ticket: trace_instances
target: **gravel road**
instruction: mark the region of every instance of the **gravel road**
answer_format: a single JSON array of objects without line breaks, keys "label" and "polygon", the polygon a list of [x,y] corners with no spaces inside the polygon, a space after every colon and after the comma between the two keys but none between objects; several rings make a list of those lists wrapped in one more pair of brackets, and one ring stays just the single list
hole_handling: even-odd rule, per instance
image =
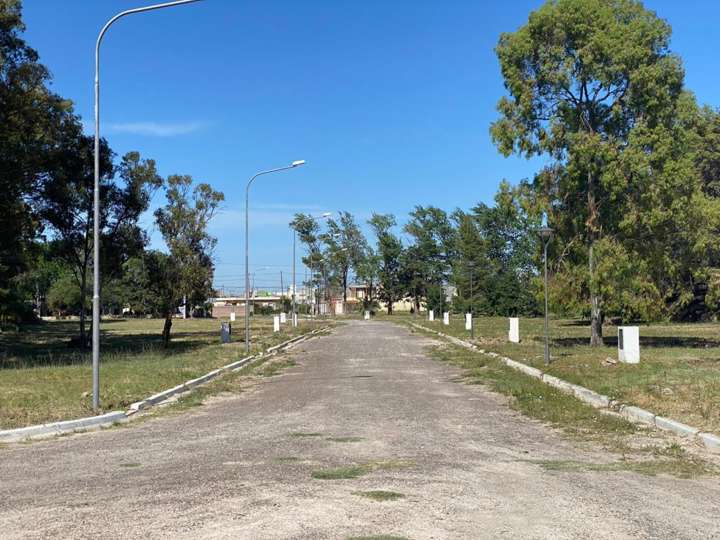
[{"label": "gravel road", "polygon": [[[459,370],[429,359],[423,351],[432,341],[389,323],[357,321],[337,328],[332,335],[312,340],[287,353],[298,363],[277,376],[266,378],[240,394],[221,397],[183,414],[164,415],[127,427],[0,449],[0,538],[301,538],[334,539],[387,534],[411,539],[480,538],[720,538],[720,481],[716,478],[693,480],[643,476],[629,472],[564,472],[543,470],[534,460],[601,461],[610,457],[564,438],[558,432],[512,411],[504,398],[479,386],[456,383]],[[314,479],[313,471],[354,465],[357,479]],[[377,489],[403,495],[396,500],[376,501],[360,494]]]}]

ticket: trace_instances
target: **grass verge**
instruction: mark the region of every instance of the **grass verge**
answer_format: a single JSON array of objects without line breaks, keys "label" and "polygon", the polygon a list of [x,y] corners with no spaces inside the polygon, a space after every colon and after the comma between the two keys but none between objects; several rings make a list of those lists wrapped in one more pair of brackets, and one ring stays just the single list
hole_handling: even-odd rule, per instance
[{"label": "grass verge", "polygon": [[[521,318],[520,323],[521,343],[508,342],[508,319],[500,317],[476,317],[474,344],[488,351],[492,351],[544,370],[550,374],[583,386],[622,402],[646,408],[660,415],[676,419],[705,431],[720,433],[720,355],[720,323],[669,324],[661,323],[642,325],[640,329],[641,360],[639,364],[617,364],[617,327],[604,325],[605,347],[589,347],[589,327],[585,321],[563,319],[550,321],[550,346],[553,363],[546,368],[543,362],[543,320],[539,318]],[[388,320],[403,323],[414,322],[428,328],[470,341],[470,332],[464,329],[464,319],[454,314],[448,326],[436,321],[431,323],[422,317],[394,316]]]},{"label": "grass verge", "polygon": [[[176,320],[173,325],[173,340],[169,349],[163,349],[159,338],[162,325],[161,320],[129,319],[103,322],[101,366],[101,401],[103,412],[124,409],[134,402],[244,357],[244,343],[239,339],[228,344],[219,344],[219,321],[214,319]],[[0,335],[0,430],[93,415],[91,404],[92,374],[88,352],[71,348],[67,344],[77,331],[77,323],[58,321],[36,325],[21,332],[5,332]],[[287,324],[280,333],[272,333],[272,321],[258,317],[253,322],[254,351],[274,345],[315,328],[319,324],[304,320],[296,329]],[[209,390],[202,386],[186,404],[201,402]],[[275,374],[284,366],[268,367],[264,375]]]},{"label": "grass verge", "polygon": [[563,430],[568,436],[600,444],[607,450],[620,456],[619,461],[607,464],[580,464],[573,462],[543,462],[538,464],[553,470],[591,470],[601,471],[629,470],[645,474],[668,474],[681,478],[686,478],[719,473],[716,467],[688,454],[679,446],[635,445],[633,438],[646,430],[618,416],[601,412],[575,398],[524,374],[507,367],[497,360],[455,345],[448,344],[430,349],[431,356],[441,361],[456,365],[464,370],[463,382],[470,384],[483,384],[495,391],[510,397],[512,407],[526,415]]}]

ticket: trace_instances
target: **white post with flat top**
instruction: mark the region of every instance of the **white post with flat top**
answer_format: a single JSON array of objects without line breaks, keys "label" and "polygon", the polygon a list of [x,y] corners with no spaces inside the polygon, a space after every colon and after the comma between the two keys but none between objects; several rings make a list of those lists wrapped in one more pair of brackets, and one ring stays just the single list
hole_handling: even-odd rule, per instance
[{"label": "white post with flat top", "polygon": [[639,363],[640,359],[639,334],[639,326],[622,326],[618,328],[618,359],[620,362],[634,364]]},{"label": "white post with flat top", "polygon": [[273,318],[273,331],[275,332],[279,332],[280,330],[280,317],[276,315]]},{"label": "white post with flat top", "polygon": [[519,328],[519,318],[515,317],[511,317],[509,320],[509,331],[508,338],[510,342],[516,343],[520,343]]},{"label": "white post with flat top", "polygon": [[431,322],[435,321],[434,320],[434,312],[433,310],[429,310],[428,315],[428,320]]},{"label": "white post with flat top", "polygon": [[443,315],[443,324],[445,325],[449,325],[450,323],[450,316],[449,312],[444,312]]}]

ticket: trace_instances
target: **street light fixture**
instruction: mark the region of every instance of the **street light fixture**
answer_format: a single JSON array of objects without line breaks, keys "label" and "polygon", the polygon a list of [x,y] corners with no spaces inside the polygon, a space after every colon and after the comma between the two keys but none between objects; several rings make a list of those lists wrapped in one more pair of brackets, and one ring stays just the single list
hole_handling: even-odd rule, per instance
[{"label": "street light fixture", "polygon": [[263,171],[257,173],[247,182],[246,189],[245,212],[245,296],[245,350],[248,354],[250,350],[250,331],[249,310],[250,306],[249,283],[249,190],[252,183],[259,176],[291,169],[296,168],[305,164],[305,160],[297,160],[292,162],[289,166],[281,167]]},{"label": "street light fixture", "polygon": [[547,253],[548,245],[554,230],[546,226],[539,229],[539,233],[544,245],[544,292],[545,310],[544,331],[545,335],[544,360],[545,365],[549,365],[551,361],[549,345],[549,333],[548,310],[548,272]]},{"label": "street light fixture", "polygon": [[93,224],[93,280],[92,349],[93,389],[92,405],[94,410],[99,409],[99,368],[100,334],[100,209],[99,187],[100,165],[99,153],[100,147],[100,103],[99,99],[100,81],[99,75],[100,59],[100,47],[104,36],[111,25],[122,17],[133,14],[198,2],[199,0],[176,0],[169,2],[131,9],[120,12],[107,21],[99,33],[96,41],[95,52],[94,107],[95,134],[94,143],[94,153]]}]

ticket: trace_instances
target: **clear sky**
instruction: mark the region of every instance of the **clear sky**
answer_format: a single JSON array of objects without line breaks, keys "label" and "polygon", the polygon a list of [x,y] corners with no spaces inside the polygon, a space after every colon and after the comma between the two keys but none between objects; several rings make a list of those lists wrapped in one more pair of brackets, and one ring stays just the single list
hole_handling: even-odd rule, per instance
[{"label": "clear sky", "polygon": [[[189,174],[225,193],[225,205],[211,228],[218,239],[216,285],[243,287],[244,184],[255,172],[305,158],[306,167],[258,179],[251,192],[251,265],[258,287],[278,287],[281,269],[287,284],[291,262],[292,234],[287,225],[295,212],[350,211],[363,223],[373,212],[394,213],[402,223],[412,206],[433,204],[448,210],[491,201],[500,180],[530,177],[539,165],[520,158],[503,158],[493,146],[488,133],[503,86],[493,49],[501,32],[518,29],[542,0],[419,0],[269,0],[265,1],[205,0],[199,3],[128,17],[115,24],[104,38],[102,61],[102,132],[118,155],[133,149],[157,160],[161,175]],[[25,36],[54,75],[54,90],[75,102],[77,112],[89,123],[92,119],[93,49],[98,30],[116,12],[145,4],[140,0],[24,0]],[[720,2],[713,0],[648,0],[645,4],[671,23],[674,30],[672,47],[685,60],[686,84],[706,104],[720,106],[720,75],[716,51],[720,49]],[[150,218],[145,220],[155,246],[162,246]]]}]

